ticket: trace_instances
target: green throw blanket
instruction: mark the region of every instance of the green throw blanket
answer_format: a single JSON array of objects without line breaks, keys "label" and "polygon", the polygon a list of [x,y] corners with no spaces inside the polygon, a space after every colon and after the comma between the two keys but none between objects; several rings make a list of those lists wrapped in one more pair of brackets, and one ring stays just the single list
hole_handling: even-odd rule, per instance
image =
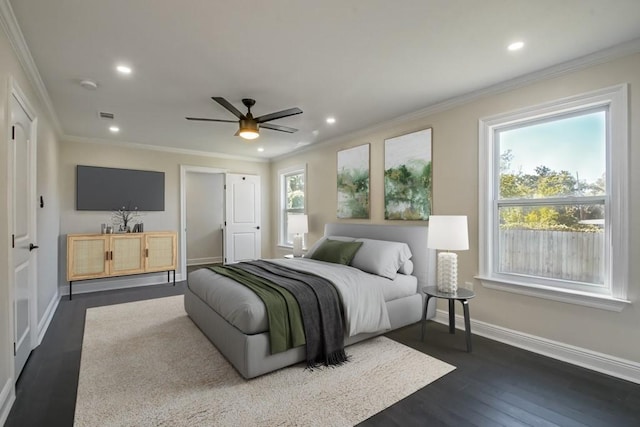
[{"label": "green throw blanket", "polygon": [[302,320],[298,303],[290,292],[270,281],[251,274],[234,265],[210,267],[212,271],[230,278],[249,288],[257,294],[264,303],[267,309],[270,337],[270,348],[272,354],[282,352],[294,347],[305,345],[305,338]]},{"label": "green throw blanket", "polygon": [[261,260],[228,265],[223,267],[211,267],[213,271],[231,278],[253,290],[261,298],[265,305],[269,322],[270,341],[272,354],[300,345],[305,343],[307,366],[312,367],[320,365],[335,365],[345,363],[348,358],[344,350],[344,325],[338,292],[330,281],[322,277]]}]

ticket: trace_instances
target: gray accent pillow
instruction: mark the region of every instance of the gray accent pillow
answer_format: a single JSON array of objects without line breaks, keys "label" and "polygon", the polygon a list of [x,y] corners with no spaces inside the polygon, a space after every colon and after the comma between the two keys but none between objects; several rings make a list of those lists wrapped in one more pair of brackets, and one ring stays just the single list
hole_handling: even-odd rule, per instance
[{"label": "gray accent pillow", "polygon": [[349,265],[356,253],[362,245],[362,242],[348,242],[336,240],[326,239],[314,252],[310,257],[312,259],[328,262],[346,265]]},{"label": "gray accent pillow", "polygon": [[409,246],[405,243],[370,239],[358,238],[355,242],[363,242],[362,246],[355,255],[351,263],[352,266],[364,271],[391,279],[395,279],[398,271],[403,264],[411,258],[411,252]]}]

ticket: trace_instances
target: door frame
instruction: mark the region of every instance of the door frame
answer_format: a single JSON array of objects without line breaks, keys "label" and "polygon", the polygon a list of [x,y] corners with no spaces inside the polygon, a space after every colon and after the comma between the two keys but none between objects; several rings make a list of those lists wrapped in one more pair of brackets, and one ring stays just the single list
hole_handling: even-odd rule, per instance
[{"label": "door frame", "polygon": [[[9,76],[8,81],[6,117],[7,129],[7,141],[11,140],[11,98],[14,96],[31,120],[30,133],[30,139],[31,143],[29,155],[30,170],[29,203],[28,209],[30,213],[29,226],[33,242],[37,243],[37,209],[36,205],[37,183],[37,130],[38,118],[33,107],[13,76]],[[29,343],[31,351],[38,346],[37,286],[38,260],[38,254],[36,250],[31,255],[29,270],[30,280],[28,285],[30,326]],[[9,237],[13,234],[13,180],[14,176],[13,167],[12,149],[10,148],[6,167],[9,172],[7,193],[8,221],[6,225]],[[13,274],[9,274],[8,280],[9,292],[9,314],[11,337],[15,341],[15,315],[14,311],[15,293],[15,286]],[[12,247],[8,253],[9,268],[13,269],[14,258]],[[15,370],[15,363],[11,363],[11,370],[14,383],[18,380]]]},{"label": "door frame", "polygon": [[[223,174],[229,173],[229,169],[216,168],[200,166],[182,165],[181,163],[180,168],[180,230],[179,234],[180,248],[180,259],[179,270],[180,280],[187,280],[187,255],[186,251],[187,241],[186,230],[187,226],[186,209],[186,173]],[[224,205],[223,207],[223,217],[224,215]]]}]

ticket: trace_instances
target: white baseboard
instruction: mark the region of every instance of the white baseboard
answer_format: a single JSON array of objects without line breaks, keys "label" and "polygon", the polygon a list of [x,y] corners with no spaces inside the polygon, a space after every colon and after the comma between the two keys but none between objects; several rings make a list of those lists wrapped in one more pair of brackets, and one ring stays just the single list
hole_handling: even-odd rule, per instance
[{"label": "white baseboard", "polygon": [[[167,281],[167,272],[161,272],[157,274],[150,273],[138,276],[121,276],[117,278],[107,279],[97,279],[73,282],[73,295],[92,292],[121,289],[155,285],[173,283],[173,273],[170,273],[171,282]],[[61,295],[69,295],[69,282],[59,287]],[[175,281],[178,282],[183,280],[182,275],[176,272]]]},{"label": "white baseboard", "polygon": [[13,404],[15,400],[15,391],[13,378],[9,377],[0,392],[0,426],[3,426],[5,424]]},{"label": "white baseboard", "polygon": [[[640,384],[640,363],[610,355],[528,334],[484,322],[471,319],[471,333],[478,335],[513,346],[579,366],[629,381]],[[437,310],[435,320],[440,323],[448,325],[448,312],[444,310]],[[462,315],[456,315],[456,327],[464,330],[464,319]]]},{"label": "white baseboard", "polygon": [[40,345],[55,313],[60,301],[61,297],[59,290],[59,288],[56,292],[56,293],[50,302],[43,316],[38,325],[38,336],[37,345]]},{"label": "white baseboard", "polygon": [[223,259],[222,255],[217,257],[198,258],[188,259],[187,262],[187,266],[194,266],[208,264],[218,263],[222,263]]}]

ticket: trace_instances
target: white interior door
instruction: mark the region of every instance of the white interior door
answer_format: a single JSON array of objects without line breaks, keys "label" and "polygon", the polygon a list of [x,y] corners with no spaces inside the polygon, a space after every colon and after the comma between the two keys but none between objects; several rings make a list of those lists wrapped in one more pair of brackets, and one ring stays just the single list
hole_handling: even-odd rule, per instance
[{"label": "white interior door", "polygon": [[255,175],[225,174],[225,226],[224,233],[225,263],[233,263],[261,258],[261,217],[260,212],[261,204],[260,177]]},{"label": "white interior door", "polygon": [[10,183],[12,210],[12,230],[13,316],[15,355],[15,378],[18,378],[33,347],[31,338],[32,332],[32,308],[34,304],[32,293],[35,283],[35,250],[35,190],[33,186],[35,178],[35,147],[32,138],[32,119],[18,99],[12,94],[10,107],[11,113]]}]

